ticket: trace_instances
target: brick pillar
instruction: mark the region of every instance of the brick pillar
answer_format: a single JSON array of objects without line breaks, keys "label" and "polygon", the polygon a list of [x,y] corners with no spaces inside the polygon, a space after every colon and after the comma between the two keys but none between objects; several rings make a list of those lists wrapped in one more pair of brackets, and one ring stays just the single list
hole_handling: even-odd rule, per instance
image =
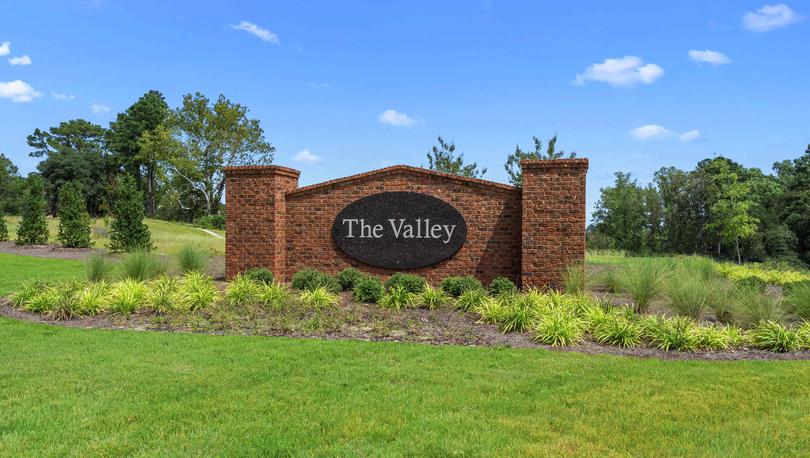
[{"label": "brick pillar", "polygon": [[584,262],[585,252],[586,209],[585,190],[588,159],[560,159],[558,160],[521,160],[523,178],[522,199],[522,220],[521,285],[523,289],[533,287],[540,288],[547,287],[557,289],[562,287],[563,272],[567,266]]},{"label": "brick pillar", "polygon": [[286,206],[285,193],[297,189],[300,172],[290,168],[275,166],[243,166],[225,168],[226,184],[226,276],[230,278],[252,267],[264,267],[272,270],[279,280],[284,280],[286,243],[285,236],[285,226]]}]

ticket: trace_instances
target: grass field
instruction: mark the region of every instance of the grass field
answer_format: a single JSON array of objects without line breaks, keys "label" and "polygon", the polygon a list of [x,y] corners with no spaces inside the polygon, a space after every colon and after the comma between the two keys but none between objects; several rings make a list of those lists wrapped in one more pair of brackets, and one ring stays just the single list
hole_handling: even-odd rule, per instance
[{"label": "grass field", "polygon": [[10,294],[22,283],[28,280],[59,280],[85,276],[85,264],[81,261],[54,259],[47,259],[6,254],[0,253],[0,297]]},{"label": "grass field", "polygon": [[[169,254],[174,253],[180,246],[188,244],[197,245],[206,249],[212,254],[224,254],[225,246],[224,238],[215,237],[197,228],[179,223],[152,219],[147,219],[146,223],[150,229],[153,243],[158,253]],[[105,248],[109,242],[107,226],[104,219],[94,219],[92,225],[92,238],[97,248]],[[21,217],[15,216],[7,216],[9,234],[12,240],[16,238],[16,232]],[[58,218],[48,218],[51,243],[55,243],[58,230]],[[223,237],[225,231],[214,231]]]}]

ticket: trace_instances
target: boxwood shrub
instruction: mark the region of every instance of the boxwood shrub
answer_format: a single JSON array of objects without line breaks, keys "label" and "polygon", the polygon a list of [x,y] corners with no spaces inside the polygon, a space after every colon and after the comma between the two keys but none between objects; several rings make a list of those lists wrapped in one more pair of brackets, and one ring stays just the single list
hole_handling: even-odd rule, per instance
[{"label": "boxwood shrub", "polygon": [[443,290],[448,294],[454,297],[458,297],[466,291],[473,289],[483,289],[481,282],[474,277],[470,276],[450,276],[443,279],[440,285],[441,289]]},{"label": "boxwood shrub", "polygon": [[384,288],[382,283],[378,278],[370,276],[364,275],[355,282],[352,292],[354,300],[358,302],[377,303],[382,297],[384,293]]},{"label": "boxwood shrub", "polygon": [[334,293],[341,291],[341,285],[335,277],[314,269],[304,269],[295,273],[292,278],[292,285],[294,289],[305,291],[311,291],[321,286]]},{"label": "boxwood shrub", "polygon": [[490,282],[489,287],[489,293],[494,296],[498,296],[504,294],[512,294],[517,292],[517,287],[514,282],[509,279],[505,277],[496,277]]},{"label": "boxwood shrub", "polygon": [[385,284],[386,290],[390,291],[399,286],[403,288],[408,293],[417,294],[423,291],[426,285],[426,281],[422,277],[412,274],[397,272],[388,279]]},{"label": "boxwood shrub", "polygon": [[337,274],[337,279],[343,291],[348,291],[346,290],[352,291],[356,283],[359,279],[363,277],[363,273],[354,268],[350,267],[343,270]]},{"label": "boxwood shrub", "polygon": [[268,269],[260,267],[255,267],[247,270],[244,275],[250,280],[258,283],[271,284],[274,280],[274,276],[273,272]]}]

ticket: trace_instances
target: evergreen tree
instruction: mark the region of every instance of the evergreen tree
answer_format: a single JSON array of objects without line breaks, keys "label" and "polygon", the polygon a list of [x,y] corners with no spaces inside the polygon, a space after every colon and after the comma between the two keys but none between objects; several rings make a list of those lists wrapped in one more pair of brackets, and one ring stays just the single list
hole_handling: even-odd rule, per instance
[{"label": "evergreen tree", "polygon": [[4,213],[2,209],[2,207],[0,207],[0,241],[8,241],[8,232],[6,224],[4,217]]},{"label": "evergreen tree", "polygon": [[476,163],[464,164],[463,153],[456,155],[455,152],[456,147],[454,142],[447,142],[439,135],[437,139],[438,145],[432,147],[431,151],[427,152],[427,157],[430,169],[435,171],[473,178],[482,178],[488,169],[484,168],[479,171]]},{"label": "evergreen tree", "polygon": [[119,183],[116,191],[116,195],[112,207],[112,215],[113,219],[111,225],[110,242],[108,248],[113,251],[131,251],[139,249],[148,250],[152,248],[150,231],[144,223],[144,207],[142,194],[138,189],[136,182],[131,176],[125,176]]},{"label": "evergreen tree", "polygon": [[65,184],[61,187],[59,193],[59,203],[58,212],[59,220],[58,235],[57,239],[64,247],[75,248],[88,248],[92,246],[91,236],[90,219],[83,194],[81,185],[76,181]]},{"label": "evergreen tree", "polygon": [[45,217],[47,207],[44,195],[44,184],[42,178],[38,175],[34,174],[30,174],[26,181],[26,192],[24,198],[22,220],[17,231],[17,245],[42,245],[47,243],[49,235],[47,223]]}]

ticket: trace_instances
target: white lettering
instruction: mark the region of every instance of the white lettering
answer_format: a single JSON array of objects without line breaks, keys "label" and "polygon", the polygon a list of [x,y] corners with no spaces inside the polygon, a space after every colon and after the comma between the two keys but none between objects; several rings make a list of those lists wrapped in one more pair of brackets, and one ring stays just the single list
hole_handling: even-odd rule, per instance
[{"label": "white lettering", "polygon": [[444,228],[447,235],[447,239],[442,243],[446,244],[449,242],[452,237],[452,234],[456,226],[457,225],[448,226],[450,225],[444,225]]},{"label": "white lettering", "polygon": [[353,232],[353,224],[358,222],[358,220],[356,219],[343,219],[342,222],[345,225],[348,221],[349,225],[347,238],[352,238],[354,237]]}]

